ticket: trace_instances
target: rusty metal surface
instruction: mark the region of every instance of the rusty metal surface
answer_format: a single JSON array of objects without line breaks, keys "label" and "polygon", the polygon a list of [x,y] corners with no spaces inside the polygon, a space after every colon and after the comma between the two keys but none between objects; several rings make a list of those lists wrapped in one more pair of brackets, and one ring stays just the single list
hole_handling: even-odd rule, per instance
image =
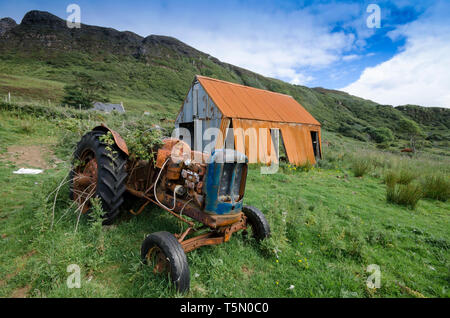
[{"label": "rusty metal surface", "polygon": [[[316,164],[316,159],[314,153],[311,136],[311,131],[319,132],[318,133],[320,151],[322,151],[321,146],[321,140],[320,127],[316,125],[311,125],[288,123],[281,123],[264,121],[241,119],[232,119],[235,142],[235,149],[240,152],[245,154],[248,158],[250,163],[256,163],[260,162],[269,164],[275,160],[275,154],[270,134],[271,129],[280,129],[280,145],[282,139],[289,162],[296,165],[304,164],[308,161],[312,164]],[[264,130],[268,140],[263,142],[260,133]],[[245,132],[252,132],[246,135]]]},{"label": "rusty metal surface", "polygon": [[[227,215],[210,215],[205,213],[198,208],[181,200],[177,200],[174,211],[178,213],[182,210],[182,214],[187,216],[199,222],[204,224],[209,227],[215,229],[220,227],[225,226],[238,222],[242,217],[243,213],[241,212],[235,214]],[[173,196],[166,194],[164,194],[159,198],[161,202],[167,206],[173,206]]]},{"label": "rusty metal surface", "polygon": [[215,149],[220,149],[224,148],[227,134],[227,129],[229,128],[231,120],[229,119],[231,118],[223,118],[221,121],[220,126],[220,130],[222,134],[222,138],[218,138],[217,143],[216,141]]},{"label": "rusty metal surface", "polygon": [[120,134],[106,126],[106,125],[102,123],[101,126],[98,126],[94,128],[94,130],[99,129],[99,128],[104,131],[110,131],[113,136],[114,139],[116,144],[120,150],[124,152],[127,156],[129,155],[129,151],[127,147],[126,143],[122,137],[121,138]]},{"label": "rusty metal surface", "polygon": [[186,240],[182,242],[181,243],[182,246],[185,252],[186,253],[194,250],[202,246],[211,245],[216,245],[220,244],[224,242],[224,236],[216,236],[214,233],[210,232],[211,233],[206,233]]},{"label": "rusty metal surface", "polygon": [[161,249],[155,246],[156,247],[151,248],[149,251],[146,256],[147,262],[148,265],[153,266],[153,272],[156,274],[161,274],[170,271],[170,267],[168,263],[166,255],[161,251]]},{"label": "rusty metal surface", "polygon": [[[231,225],[225,227],[221,227],[218,231],[212,231],[201,235],[195,236],[186,240],[180,239],[179,241],[183,248],[186,253],[196,249],[202,246],[211,245],[217,245],[229,241],[233,233],[243,230],[247,228],[246,217],[243,215],[241,215],[239,220]],[[186,238],[186,235],[182,236]]]},{"label": "rusty metal surface", "polygon": [[197,79],[219,109],[222,113],[224,117],[248,119],[292,123],[299,123],[316,125],[320,126],[320,123],[309,113],[291,96],[223,81],[202,76],[197,75]]},{"label": "rusty metal surface", "polygon": [[97,181],[98,169],[97,162],[93,153],[88,151],[83,153],[80,159],[81,163],[78,167],[74,168],[73,187],[73,199],[77,204],[80,208],[83,214],[87,213],[90,207],[90,199],[96,191],[97,185]]},{"label": "rusty metal surface", "polygon": [[152,161],[148,161],[140,160],[137,161],[133,160],[129,160],[127,164],[127,172],[128,176],[126,186],[138,191],[144,191],[150,188],[154,181],[155,174],[155,170]]},{"label": "rusty metal surface", "polygon": [[163,146],[158,150],[156,164],[156,168],[161,168],[166,160],[170,157],[173,162],[180,162],[191,158],[191,149],[188,144],[178,139],[171,138],[163,139]]}]

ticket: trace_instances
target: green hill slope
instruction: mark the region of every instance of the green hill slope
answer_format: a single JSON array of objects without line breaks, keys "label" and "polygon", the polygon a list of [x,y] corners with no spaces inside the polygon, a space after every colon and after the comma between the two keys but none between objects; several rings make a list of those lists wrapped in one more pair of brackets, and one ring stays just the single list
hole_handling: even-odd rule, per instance
[{"label": "green hill slope", "polygon": [[118,102],[123,101],[127,111],[150,111],[162,113],[167,117],[174,118],[195,75],[198,74],[291,95],[323,124],[324,129],[338,132],[357,139],[369,141],[374,138],[374,131],[381,128],[387,128],[400,137],[398,122],[405,117],[415,120],[426,130],[428,138],[440,146],[448,146],[450,119],[450,110],[442,108],[427,109],[417,106],[394,107],[386,105],[382,105],[338,91],[293,85],[274,79],[265,77],[247,70],[225,63],[178,40],[170,37],[153,35],[144,38],[131,32],[122,32],[109,28],[85,25],[78,29],[68,29],[65,21],[47,12],[31,11],[25,15],[21,23],[17,25],[12,19],[0,19],[0,94],[4,96],[9,92],[18,100],[55,104],[59,103],[63,94],[63,85],[75,82],[74,72],[85,72],[111,87],[111,101]]}]

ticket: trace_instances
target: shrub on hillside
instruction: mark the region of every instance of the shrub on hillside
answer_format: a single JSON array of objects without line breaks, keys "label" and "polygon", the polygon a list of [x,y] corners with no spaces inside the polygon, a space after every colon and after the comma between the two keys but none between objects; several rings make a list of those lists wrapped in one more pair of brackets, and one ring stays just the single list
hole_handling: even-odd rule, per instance
[{"label": "shrub on hillside", "polygon": [[371,171],[373,167],[373,163],[371,159],[369,158],[354,158],[352,161],[351,165],[351,169],[353,172],[355,177],[361,177]]},{"label": "shrub on hillside", "polygon": [[415,179],[417,178],[417,175],[415,171],[411,169],[407,168],[404,168],[399,171],[399,175],[397,183],[401,184],[406,185],[410,183]]},{"label": "shrub on hillside", "polygon": [[443,175],[429,175],[424,178],[422,182],[422,186],[424,197],[438,200],[446,202],[450,197],[450,182],[447,176]]},{"label": "shrub on hillside", "polygon": [[413,209],[415,208],[419,200],[423,197],[423,193],[420,186],[414,183],[410,183],[406,185],[395,183],[395,184],[387,186],[387,201],[393,203],[406,206],[407,207]]},{"label": "shrub on hillside", "polygon": [[360,130],[358,126],[353,124],[341,123],[338,129],[338,132],[342,134],[344,136],[356,139],[362,141],[368,141],[364,133]]},{"label": "shrub on hillside", "polygon": [[389,170],[385,173],[384,177],[384,181],[387,186],[390,187],[394,186],[397,182],[398,178],[398,174],[394,171],[393,170]]},{"label": "shrub on hillside", "polygon": [[28,120],[24,120],[20,125],[20,132],[25,134],[30,135],[34,130],[34,125],[32,121]]},{"label": "shrub on hillside", "polygon": [[378,128],[368,127],[367,126],[366,131],[368,133],[372,140],[373,140],[377,143],[384,143],[386,144],[393,140],[394,138],[393,132],[388,128],[384,127]]},{"label": "shrub on hillside", "polygon": [[385,173],[384,180],[387,185],[399,184],[406,185],[410,183],[415,179],[417,178],[417,173],[414,171],[405,167],[397,170],[389,170]]},{"label": "shrub on hillside", "polygon": [[107,86],[103,83],[97,80],[91,76],[85,73],[76,73],[75,75],[76,77],[75,84],[65,86],[64,89],[65,94],[61,102],[64,105],[68,105],[77,108],[85,109],[89,109],[93,107],[93,102],[108,102],[109,98],[105,95],[109,92]]}]

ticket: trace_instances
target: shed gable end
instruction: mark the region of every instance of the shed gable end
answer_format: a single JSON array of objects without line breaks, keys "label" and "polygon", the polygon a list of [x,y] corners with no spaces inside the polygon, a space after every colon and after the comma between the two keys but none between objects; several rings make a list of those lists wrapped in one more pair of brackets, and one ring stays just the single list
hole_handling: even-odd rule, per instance
[{"label": "shed gable end", "polygon": [[187,123],[193,122],[195,119],[204,120],[216,120],[222,118],[222,113],[207,93],[201,84],[198,81],[193,84],[186,97],[181,110],[176,119],[176,124]]}]

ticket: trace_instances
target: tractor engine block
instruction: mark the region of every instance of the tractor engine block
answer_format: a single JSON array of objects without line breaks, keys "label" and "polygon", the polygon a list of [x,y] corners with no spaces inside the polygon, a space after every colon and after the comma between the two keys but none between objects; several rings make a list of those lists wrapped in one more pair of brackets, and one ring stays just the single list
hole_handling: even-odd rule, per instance
[{"label": "tractor engine block", "polygon": [[[164,193],[175,196],[179,199],[195,202],[200,208],[203,206],[204,198],[203,193],[204,177],[206,173],[206,165],[204,161],[209,155],[192,151],[188,145],[182,141],[174,139],[166,139],[162,148],[158,150],[158,154],[156,162],[156,167],[164,170],[157,183],[157,189],[158,197]],[[166,174],[164,172],[167,166]]]}]

